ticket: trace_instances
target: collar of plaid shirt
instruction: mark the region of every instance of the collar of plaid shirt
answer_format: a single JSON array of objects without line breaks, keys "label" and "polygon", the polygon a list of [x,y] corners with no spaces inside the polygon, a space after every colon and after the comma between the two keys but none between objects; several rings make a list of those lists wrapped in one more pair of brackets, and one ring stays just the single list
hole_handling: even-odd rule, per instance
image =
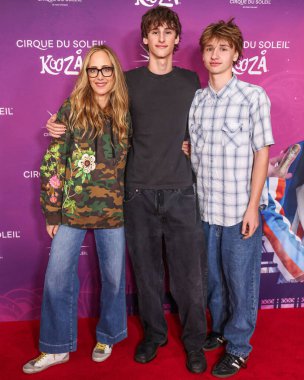
[{"label": "collar of plaid shirt", "polygon": [[219,98],[217,99],[225,98],[229,95],[235,86],[237,82],[237,77],[233,74],[232,78],[229,81],[219,92],[216,92],[212,87],[210,81],[208,83],[208,95],[212,97],[213,98]]}]

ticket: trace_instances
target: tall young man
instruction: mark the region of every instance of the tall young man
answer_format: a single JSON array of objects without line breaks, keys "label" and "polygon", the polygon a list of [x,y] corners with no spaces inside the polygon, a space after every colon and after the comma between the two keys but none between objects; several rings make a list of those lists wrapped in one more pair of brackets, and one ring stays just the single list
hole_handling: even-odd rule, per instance
[{"label": "tall young man", "polygon": [[129,153],[126,174],[125,223],[127,241],[138,290],[139,311],[144,331],[144,339],[136,349],[135,360],[141,363],[147,363],[155,357],[159,346],[167,343],[167,327],[163,311],[164,266],[162,255],[162,247],[164,242],[170,278],[170,286],[171,292],[178,306],[183,330],[182,338],[187,354],[187,368],[192,372],[203,372],[207,366],[201,349],[205,338],[206,330],[204,302],[206,265],[203,244],[203,233],[200,222],[190,162],[180,149],[186,134],[189,109],[194,95],[199,86],[197,74],[184,69],[173,67],[173,52],[177,49],[181,33],[181,25],[177,14],[168,8],[159,6],[148,11],[142,18],[141,29],[143,41],[149,51],[149,66],[129,71],[126,75],[129,92],[133,132],[132,144]]},{"label": "tall young man", "polygon": [[[149,51],[149,67],[141,67],[126,73],[130,99],[130,110],[132,119],[133,133],[126,171],[126,191],[124,207],[126,237],[138,290],[139,311],[144,331],[144,338],[135,351],[135,360],[140,363],[147,363],[155,358],[159,347],[167,344],[167,326],[163,311],[164,275],[163,248],[165,244],[166,258],[169,271],[171,292],[178,306],[183,329],[182,338],[187,355],[187,367],[191,372],[200,373],[206,369],[206,362],[202,348],[206,334],[205,305],[207,267],[202,226],[200,220],[190,161],[181,150],[183,140],[187,134],[188,113],[195,93],[200,86],[196,73],[173,66],[173,54],[179,44],[181,33],[181,25],[177,14],[167,7],[158,6],[148,11],[142,18],[141,29],[143,41]],[[48,128],[55,138],[61,132],[52,123],[48,123]]]},{"label": "tall young man", "polygon": [[267,204],[267,191],[265,185],[268,163],[268,150],[273,141],[270,119],[270,102],[263,88],[238,80],[231,70],[242,54],[243,38],[240,30],[232,20],[209,25],[203,32],[200,41],[203,62],[209,73],[209,84],[207,88],[197,91],[191,107],[189,118],[189,126],[191,141],[191,161],[197,177],[197,187],[201,216],[207,241],[208,261],[208,305],[212,319],[212,332],[207,338],[204,348],[209,351],[227,342],[225,353],[212,370],[212,374],[217,377],[228,377],[238,372],[240,368],[244,367],[252,348],[249,342],[255,327],[258,303],[261,251],[261,238],[262,230],[259,209]]}]

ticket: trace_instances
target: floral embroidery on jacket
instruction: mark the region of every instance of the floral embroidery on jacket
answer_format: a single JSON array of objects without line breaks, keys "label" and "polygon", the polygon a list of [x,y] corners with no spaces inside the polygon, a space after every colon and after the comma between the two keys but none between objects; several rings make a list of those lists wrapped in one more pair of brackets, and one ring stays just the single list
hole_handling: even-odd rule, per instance
[{"label": "floral embroidery on jacket", "polygon": [[45,164],[41,166],[41,174],[47,178],[51,177],[47,186],[47,193],[51,203],[57,203],[59,193],[56,190],[63,187],[64,197],[64,201],[61,208],[65,209],[68,215],[72,215],[75,211],[76,207],[76,203],[73,198],[77,194],[81,194],[83,188],[79,185],[75,186],[73,178],[78,178],[79,176],[83,184],[86,180],[91,181],[91,172],[96,168],[94,152],[90,149],[83,151],[76,143],[75,146],[76,150],[72,153],[72,160],[69,156],[67,159],[69,167],[71,171],[71,178],[66,180],[65,179],[65,168],[59,163],[55,164],[58,158],[58,152],[61,145],[58,144],[51,147],[51,149],[47,151],[44,162]]}]

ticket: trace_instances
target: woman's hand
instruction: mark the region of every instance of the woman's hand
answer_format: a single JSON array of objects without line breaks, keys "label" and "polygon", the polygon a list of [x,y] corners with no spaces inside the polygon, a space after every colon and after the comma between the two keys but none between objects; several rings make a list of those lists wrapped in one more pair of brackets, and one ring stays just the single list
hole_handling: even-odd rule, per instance
[{"label": "woman's hand", "polygon": [[52,239],[53,239],[58,230],[59,226],[60,225],[46,225],[46,228],[47,232]]}]

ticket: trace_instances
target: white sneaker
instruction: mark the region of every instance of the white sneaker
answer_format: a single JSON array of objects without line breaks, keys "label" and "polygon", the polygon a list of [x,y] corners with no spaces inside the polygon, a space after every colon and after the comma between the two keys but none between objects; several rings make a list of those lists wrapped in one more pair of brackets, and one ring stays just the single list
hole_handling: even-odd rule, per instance
[{"label": "white sneaker", "polygon": [[53,354],[41,353],[38,357],[32,360],[31,360],[23,366],[23,372],[29,374],[36,373],[44,370],[51,366],[67,362],[69,359],[69,353]]},{"label": "white sneaker", "polygon": [[96,362],[101,362],[105,360],[111,355],[112,351],[113,345],[102,344],[102,343],[97,342],[97,343],[93,350],[92,355],[92,360]]}]

